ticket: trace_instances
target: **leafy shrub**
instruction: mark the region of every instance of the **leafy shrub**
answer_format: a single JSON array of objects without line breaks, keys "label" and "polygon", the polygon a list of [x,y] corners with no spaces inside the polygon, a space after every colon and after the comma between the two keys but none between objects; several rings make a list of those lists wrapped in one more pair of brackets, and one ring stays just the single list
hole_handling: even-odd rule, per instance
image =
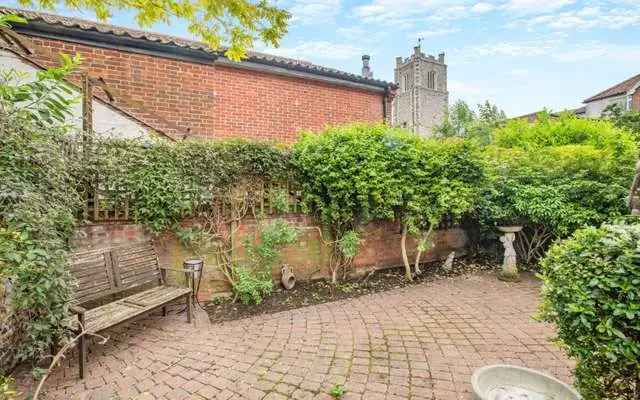
[{"label": "leafy shrub", "polygon": [[[329,228],[334,239],[334,255],[345,258],[340,249],[344,235],[373,220],[380,219],[399,221],[403,227],[403,237],[401,245],[406,256],[406,236],[411,234],[420,236],[425,243],[446,213],[457,217],[473,207],[483,175],[483,166],[477,148],[468,141],[460,140],[428,140],[403,130],[390,128],[384,125],[353,124],[345,126],[330,128],[320,134],[306,134],[294,145],[293,162],[297,168],[305,204]],[[411,279],[408,262],[405,256],[407,278]],[[332,270],[334,283],[337,268]],[[416,258],[416,267],[419,263],[420,251]]]},{"label": "leafy shrub", "polygon": [[623,129],[627,129],[634,136],[636,143],[640,143],[640,111],[624,111],[620,105],[615,103],[606,107],[603,112],[603,116],[608,119],[617,127]]},{"label": "leafy shrub", "polygon": [[[71,115],[71,105],[80,97],[72,89],[71,85],[65,82],[64,78],[74,70],[81,62],[80,56],[71,57],[65,54],[61,54],[61,65],[58,67],[41,70],[36,73],[36,80],[24,82],[25,74],[12,69],[6,70],[0,70],[0,111],[7,117],[13,117],[18,115],[42,127],[53,127],[57,129],[66,122],[66,118]],[[2,15],[0,19],[0,26],[3,26],[2,20],[12,15]]]},{"label": "leafy shrub", "polygon": [[577,359],[576,378],[577,386],[586,400],[607,399],[637,399],[640,381],[640,261],[640,224],[622,224],[618,225],[604,225],[598,229],[592,227],[579,230],[570,238],[551,247],[541,264],[543,284],[540,315],[544,320],[555,323],[558,328],[558,337],[570,355]]},{"label": "leafy shrub", "polygon": [[524,231],[519,235],[518,250],[525,262],[532,262],[539,258],[553,238],[565,237],[581,226],[596,225],[626,213],[626,198],[633,175],[637,148],[631,135],[604,121],[584,119],[563,115],[558,120],[544,119],[534,124],[519,120],[512,120],[503,128],[497,129],[494,134],[494,145],[487,147],[485,152],[490,168],[490,183],[487,187],[480,212],[481,222],[488,228],[498,225],[525,225]]},{"label": "leafy shrub", "polygon": [[80,197],[76,189],[73,160],[66,157],[65,150],[64,130],[51,127],[44,129],[23,114],[17,114],[0,120],[0,281],[10,281],[9,302],[9,316],[5,326],[0,329],[0,340],[3,344],[0,354],[0,371],[18,361],[40,358],[47,353],[49,346],[57,342],[65,333],[64,320],[66,316],[70,293],[70,278],[67,268],[68,239],[72,236]]},{"label": "leafy shrub", "polygon": [[477,112],[474,112],[468,104],[462,100],[458,100],[448,109],[444,120],[440,125],[435,127],[434,131],[436,136],[444,138],[449,138],[454,137],[471,139],[483,145],[489,144],[492,140],[492,133],[495,128],[502,125],[506,119],[505,113],[496,106],[487,101],[483,104],[477,104]]},{"label": "leafy shrub", "polygon": [[272,294],[273,286],[271,271],[261,270],[257,271],[245,266],[236,266],[234,269],[234,277],[233,290],[236,295],[243,304],[260,304],[265,296]]},{"label": "leafy shrub", "polygon": [[233,275],[232,287],[235,293],[244,304],[260,304],[264,296],[270,295],[273,289],[272,268],[280,257],[280,249],[285,246],[294,243],[298,235],[298,231],[284,220],[277,219],[259,229],[259,237],[257,241],[253,241],[250,237],[244,237],[244,244],[246,255],[244,262],[236,263],[232,271]]},{"label": "leafy shrub", "polygon": [[13,398],[19,394],[13,388],[14,380],[10,377],[5,377],[7,376],[0,375],[0,400],[9,400]]},{"label": "leafy shrub", "polygon": [[293,161],[299,174],[298,180],[302,189],[303,199],[307,207],[319,216],[320,220],[332,229],[334,237],[338,239],[346,232],[360,225],[375,219],[389,219],[394,217],[393,206],[399,204],[401,194],[392,186],[395,182],[387,149],[395,144],[386,139],[392,132],[400,132],[381,125],[354,124],[346,126],[330,128],[319,134],[306,132],[294,146]]},{"label": "leafy shrub", "polygon": [[387,149],[394,145],[385,138],[393,132],[400,132],[381,125],[354,124],[346,126],[330,128],[319,134],[313,133],[306,133],[295,143],[292,160],[296,168],[297,180],[300,183],[304,206],[319,218],[320,222],[327,227],[332,238],[334,256],[330,267],[332,274],[332,281],[336,283],[338,270],[349,266],[351,256],[341,253],[339,243],[346,243],[342,237],[349,232],[355,232],[359,226],[376,219],[394,219],[394,206],[401,202],[401,193],[396,189],[397,185]]},{"label": "leafy shrub", "polygon": [[341,253],[345,258],[352,259],[357,255],[358,247],[361,241],[360,235],[357,231],[351,230],[342,235],[342,236],[338,242],[338,247]]}]

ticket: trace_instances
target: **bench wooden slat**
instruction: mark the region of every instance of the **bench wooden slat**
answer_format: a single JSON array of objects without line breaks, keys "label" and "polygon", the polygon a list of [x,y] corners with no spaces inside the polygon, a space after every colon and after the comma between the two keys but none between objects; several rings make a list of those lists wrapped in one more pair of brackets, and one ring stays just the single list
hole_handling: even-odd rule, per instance
[{"label": "bench wooden slat", "polygon": [[[91,333],[95,333],[118,324],[145,313],[157,307],[178,299],[189,293],[191,289],[166,286],[160,286],[99,307],[89,310],[85,314],[85,329]],[[75,317],[69,321],[72,325],[77,326],[77,320]]]},{"label": "bench wooden slat", "polygon": [[[192,301],[190,288],[173,287],[165,285],[158,261],[157,254],[151,242],[140,242],[111,248],[78,252],[72,255],[70,270],[75,282],[72,304],[81,305],[98,300],[110,300],[106,304],[83,311],[76,317],[74,316],[70,321],[77,329],[82,323],[88,332],[95,333],[127,321],[183,297],[187,306],[187,321],[191,322]],[[83,379],[86,366],[86,339],[84,335],[79,338],[80,360],[80,375]],[[137,292],[119,300],[113,300],[114,295],[133,292]]]}]

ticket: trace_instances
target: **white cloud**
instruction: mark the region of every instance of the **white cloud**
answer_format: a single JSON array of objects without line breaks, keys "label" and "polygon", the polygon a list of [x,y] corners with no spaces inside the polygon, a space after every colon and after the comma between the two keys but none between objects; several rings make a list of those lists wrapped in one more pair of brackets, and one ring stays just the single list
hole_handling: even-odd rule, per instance
[{"label": "white cloud", "polygon": [[285,3],[284,7],[292,14],[292,22],[294,24],[298,23],[303,25],[310,24],[320,24],[332,21],[337,16],[341,9],[341,0],[294,0],[290,5]]},{"label": "white cloud", "polygon": [[595,41],[576,45],[553,54],[552,58],[560,62],[571,63],[585,62],[596,59],[605,59],[612,62],[635,63],[640,62],[640,45],[628,45],[605,43]]},{"label": "white cloud", "polygon": [[534,14],[541,14],[548,13],[559,10],[576,2],[573,0],[510,0],[502,6],[505,10],[513,12],[517,14],[525,14],[529,15]]},{"label": "white cloud", "polygon": [[[617,62],[630,64],[635,63],[640,63],[640,44],[616,44],[608,42],[595,41],[578,43],[559,38],[538,38],[537,40],[525,41],[506,41],[495,43],[488,43],[468,46],[450,51],[452,61],[450,63],[478,62],[483,59],[494,57],[521,59],[533,57],[543,57],[547,60],[552,60],[563,63],[573,63],[586,62],[605,59],[612,62]],[[515,78],[523,78],[529,75],[529,70],[522,68],[514,68],[504,73]]]},{"label": "white cloud", "polygon": [[541,40],[519,41],[507,41],[470,46],[452,51],[452,57],[459,59],[461,61],[473,61],[484,58],[491,57],[523,57],[540,56],[548,54],[550,50],[556,46],[556,41],[552,39],[539,39]]},{"label": "white cloud", "polygon": [[350,44],[340,43],[334,43],[326,41],[304,41],[292,47],[269,48],[264,50],[270,54],[297,59],[324,60],[345,60],[359,57],[365,53],[362,48]]},{"label": "white cloud", "polygon": [[519,19],[509,24],[510,27],[518,28],[523,26],[532,29],[544,27],[559,31],[566,30],[571,30],[600,28],[616,30],[626,28],[633,26],[640,26],[640,7],[631,8],[629,7],[621,8],[605,9],[595,6],[590,6],[581,9],[552,14],[543,15],[528,19]]},{"label": "white cloud", "polygon": [[403,24],[413,24],[418,21],[424,23],[426,19],[430,21],[446,20],[466,16],[468,8],[465,6],[466,0],[372,0],[367,4],[354,7],[353,12],[354,17],[359,18],[368,23]]},{"label": "white cloud", "polygon": [[441,28],[443,29],[438,29],[421,31],[416,33],[411,36],[413,38],[417,37],[422,38],[426,38],[440,36],[444,36],[450,34],[455,33],[460,31],[460,29],[454,28]]},{"label": "white cloud", "polygon": [[483,2],[479,2],[481,3],[477,3],[471,7],[471,11],[475,13],[479,13],[480,14],[492,11],[496,9],[496,7],[494,4]]}]

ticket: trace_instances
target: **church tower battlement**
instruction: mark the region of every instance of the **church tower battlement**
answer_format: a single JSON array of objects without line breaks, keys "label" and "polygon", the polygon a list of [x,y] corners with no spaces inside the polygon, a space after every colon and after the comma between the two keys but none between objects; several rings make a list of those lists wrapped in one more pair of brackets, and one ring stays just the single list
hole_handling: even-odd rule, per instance
[{"label": "church tower battlement", "polygon": [[440,53],[437,59],[431,55],[425,55],[421,50],[420,44],[414,48],[414,52],[409,58],[397,57],[394,73],[394,80],[397,87],[397,91],[392,104],[392,124],[399,127],[403,127],[423,136],[432,136],[434,127],[443,122],[448,105],[447,74],[447,67],[444,53]]}]

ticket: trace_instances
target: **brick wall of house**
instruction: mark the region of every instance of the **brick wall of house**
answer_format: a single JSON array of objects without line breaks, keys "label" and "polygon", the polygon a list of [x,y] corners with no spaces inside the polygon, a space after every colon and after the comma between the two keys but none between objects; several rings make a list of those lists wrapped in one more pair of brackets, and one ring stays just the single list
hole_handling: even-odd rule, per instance
[{"label": "brick wall of house", "polygon": [[631,105],[632,110],[636,111],[640,111],[640,86],[635,92],[632,97],[632,107]]},{"label": "brick wall of house", "polygon": [[[140,241],[153,240],[162,266],[179,267],[184,260],[195,256],[180,244],[173,234],[155,236],[151,234],[141,225],[129,224],[97,224],[80,227],[72,244],[75,249],[97,249]],[[299,280],[319,279],[330,275],[328,265],[331,252],[329,247],[321,240],[317,226],[309,216],[294,214],[285,217],[288,221],[299,229],[299,235],[296,243],[282,250],[282,260],[273,269],[274,280],[280,279],[279,265],[285,263],[292,267]],[[398,266],[402,265],[400,246],[400,230],[397,224],[382,222],[368,224],[363,230],[363,240],[354,263],[353,275],[361,275],[371,270]],[[465,231],[459,228],[452,228],[437,231],[434,241],[434,247],[423,255],[422,260],[425,262],[443,259],[452,251],[463,255],[469,240]],[[210,299],[215,293],[229,292],[230,288],[218,268],[213,254],[202,254],[205,264],[201,288],[199,294],[202,299]],[[237,243],[241,243],[241,237],[255,233],[255,221],[245,220],[239,227],[237,234]],[[408,247],[410,259],[414,259],[415,243],[409,239]],[[183,281],[183,276],[178,273],[169,277],[174,282]],[[237,256],[241,258],[242,249],[240,248]]]},{"label": "brick wall of house", "polygon": [[304,79],[294,78],[218,65],[196,63],[95,47],[56,40],[32,37],[36,49],[34,59],[49,67],[57,63],[60,51],[70,54],[80,53],[84,59],[81,69],[87,70],[94,76],[101,77],[121,94],[115,101],[147,124],[172,134],[183,133],[188,129],[193,136],[208,138],[242,137],[260,139],[271,139],[292,142],[300,130],[318,130],[329,124],[337,124],[355,121],[383,121],[383,94]]}]

